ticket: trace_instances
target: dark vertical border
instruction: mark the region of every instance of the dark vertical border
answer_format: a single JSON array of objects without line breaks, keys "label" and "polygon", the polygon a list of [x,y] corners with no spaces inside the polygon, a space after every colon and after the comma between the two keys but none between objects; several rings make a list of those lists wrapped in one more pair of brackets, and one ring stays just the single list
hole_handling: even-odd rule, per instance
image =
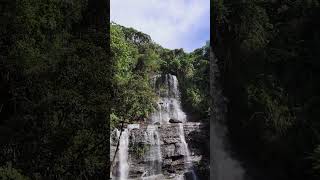
[{"label": "dark vertical border", "polygon": [[[89,33],[94,33],[96,37],[96,44],[105,49],[107,56],[103,60],[108,62],[105,64],[111,65],[110,56],[110,4],[110,0],[88,0],[88,6],[85,19],[85,22],[88,23],[86,27],[92,32]],[[103,143],[104,149],[106,149],[105,156],[105,170],[103,174],[98,179],[108,179],[110,172],[110,155],[109,157],[110,151],[110,122],[109,117],[110,117],[111,97],[109,97],[108,107],[107,112],[107,117],[103,117],[102,121],[104,121],[107,134]],[[111,89],[111,82],[108,82],[108,86],[106,90],[111,95],[112,90]],[[107,80],[110,81],[110,78]],[[110,67],[109,70],[110,72]]]},{"label": "dark vertical border", "polygon": [[210,179],[215,179],[214,175],[213,150],[214,152],[213,141],[213,107],[213,94],[212,90],[213,86],[213,77],[214,73],[213,68],[213,45],[215,40],[214,36],[215,32],[214,23],[214,16],[215,18],[214,12],[215,14],[214,7],[214,1],[216,0],[210,0]]},{"label": "dark vertical border", "polygon": [[[102,0],[102,2],[105,2],[106,6],[106,10],[104,11],[105,17],[103,22],[106,24],[103,26],[105,34],[105,40],[106,44],[107,54],[108,59],[107,60],[109,65],[111,66],[110,52],[110,0]],[[111,102],[109,104],[108,114],[106,122],[109,134],[108,132],[107,146],[107,150],[106,155],[107,153],[106,164],[106,173],[105,179],[110,179],[110,139],[110,120],[111,106]],[[112,98],[111,96],[112,92],[111,82],[109,82],[110,102]],[[110,79],[108,80],[110,81],[112,80]],[[111,72],[108,73],[111,74]],[[111,69],[110,67],[109,69]],[[107,178],[108,176],[109,178]]]},{"label": "dark vertical border", "polygon": [[[105,8],[102,13],[102,20],[103,24],[102,28],[105,33],[104,38],[105,36],[105,44],[107,52],[107,55],[108,59],[106,59],[111,66],[110,57],[110,0],[99,0],[105,3]],[[106,122],[108,130],[107,143],[106,142],[107,148],[106,147],[107,151],[106,153],[107,155],[106,162],[106,173],[105,179],[109,179],[106,177],[110,177],[110,134],[110,119],[111,105],[111,101],[109,104],[108,114]],[[109,88],[110,96],[111,94],[111,82],[109,82]],[[111,74],[111,72],[108,73]],[[111,81],[111,79],[108,80]],[[111,100],[111,96],[110,97]]]}]

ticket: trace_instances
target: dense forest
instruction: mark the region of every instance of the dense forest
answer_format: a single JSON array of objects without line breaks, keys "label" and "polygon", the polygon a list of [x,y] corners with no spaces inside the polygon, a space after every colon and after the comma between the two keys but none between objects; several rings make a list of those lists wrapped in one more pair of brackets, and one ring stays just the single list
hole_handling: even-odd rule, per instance
[{"label": "dense forest", "polygon": [[96,0],[89,1],[23,0],[15,1],[1,1],[1,31],[0,93],[0,179],[102,179],[108,175],[106,168],[107,164],[109,143],[109,125],[108,121],[110,113],[110,73],[108,53],[108,11],[109,3]]},{"label": "dense forest", "polygon": [[170,50],[162,47],[151,40],[150,36],[131,28],[127,28],[115,23],[109,23],[108,14],[109,2],[102,2],[97,0],[65,1],[47,0],[17,0],[1,2],[1,28],[0,97],[0,179],[104,179],[109,176],[109,141],[110,129],[121,125],[121,123],[142,122],[154,111],[157,96],[152,88],[151,77],[156,74],[169,73],[177,75],[181,84],[185,107],[190,109],[194,115],[206,121],[208,116],[208,83],[209,43],[191,53],[185,53],[182,49]]},{"label": "dense forest", "polygon": [[319,62],[320,54],[320,20],[320,2],[316,0],[275,0],[271,1],[261,0],[215,0],[211,2],[213,12],[212,17],[213,31],[211,39],[213,50],[218,60],[224,92],[228,100],[228,124],[230,131],[230,136],[239,156],[244,160],[250,160],[251,166],[267,170],[274,179],[319,179],[320,171],[320,125],[319,121],[320,103],[320,66]]}]

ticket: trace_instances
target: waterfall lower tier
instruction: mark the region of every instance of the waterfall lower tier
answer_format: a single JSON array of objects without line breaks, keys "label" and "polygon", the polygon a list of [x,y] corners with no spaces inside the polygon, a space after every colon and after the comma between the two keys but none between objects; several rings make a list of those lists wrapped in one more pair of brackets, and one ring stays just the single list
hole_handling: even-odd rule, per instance
[{"label": "waterfall lower tier", "polygon": [[[199,141],[207,139],[204,129],[207,125],[195,122],[187,122],[185,123],[176,123],[157,125],[141,125],[137,128],[129,129],[128,126],[125,130],[128,134],[129,143],[128,144],[128,179],[147,179],[154,180],[159,179],[163,180],[167,179],[176,180],[182,180],[186,179],[191,180],[196,180],[197,177],[193,168],[193,164],[198,164],[203,158],[202,152],[198,148],[205,146],[205,142],[197,144],[191,147],[187,142],[193,138]],[[112,178],[118,180],[120,176],[120,171],[121,167],[126,167],[121,164],[126,164],[117,157],[114,170]],[[112,143],[111,151],[112,156],[115,153],[116,143]],[[120,151],[124,150],[121,145],[117,155],[120,155]],[[114,139],[117,139],[115,133],[113,133]]]},{"label": "waterfall lower tier", "polygon": [[[126,180],[128,179],[129,171],[128,157],[129,145],[129,131],[128,129],[124,129],[122,132],[116,129],[115,129],[111,135],[111,137],[113,137],[110,142],[111,142],[111,149],[112,147],[114,152],[115,152],[118,146],[118,153],[116,157],[116,168],[114,168],[112,173],[111,175],[112,179],[122,180]],[[120,142],[116,142],[115,139],[118,139],[119,141]],[[110,157],[111,159],[114,157]]]},{"label": "waterfall lower tier", "polygon": [[147,141],[150,145],[146,152],[144,156],[144,161],[149,163],[149,168],[143,173],[142,177],[144,177],[156,175],[161,173],[162,165],[161,167],[162,162],[162,158],[160,146],[160,137],[158,131],[158,127],[153,125],[148,125],[146,129],[146,131],[144,135],[145,141],[146,143]]},{"label": "waterfall lower tier", "polygon": [[188,144],[186,142],[184,133],[184,129],[182,124],[179,124],[179,130],[180,128],[179,135],[184,148],[185,154],[184,152],[185,156],[185,160],[184,165],[185,165],[185,169],[190,171],[192,176],[192,178],[193,180],[197,180],[197,178],[193,168],[193,164],[191,160],[190,153],[188,146]]},{"label": "waterfall lower tier", "polygon": [[129,171],[128,166],[128,147],[129,143],[128,134],[128,130],[124,130],[123,132],[122,130],[122,135],[120,139],[119,156],[119,162],[120,180],[124,180],[128,179],[128,175]]}]

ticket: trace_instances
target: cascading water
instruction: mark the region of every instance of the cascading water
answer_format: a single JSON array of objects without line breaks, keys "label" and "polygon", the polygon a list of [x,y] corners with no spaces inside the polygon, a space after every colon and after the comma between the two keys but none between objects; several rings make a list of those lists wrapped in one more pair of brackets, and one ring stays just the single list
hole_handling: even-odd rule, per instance
[{"label": "cascading water", "polygon": [[153,114],[151,119],[152,123],[167,124],[169,123],[170,119],[180,122],[179,127],[179,135],[183,148],[183,154],[185,155],[184,162],[186,171],[190,171],[192,175],[192,179],[195,180],[197,179],[194,171],[190,155],[190,152],[187,144],[185,138],[183,125],[182,123],[186,122],[186,114],[182,110],[180,102],[180,93],[178,87],[178,81],[176,76],[169,74],[166,75],[164,75],[164,82],[163,80],[163,75],[161,80],[158,75],[156,81],[159,80],[163,82],[158,83],[160,84],[155,83],[155,87],[158,91],[160,98],[158,105],[159,109]]},{"label": "cascading water", "polygon": [[128,130],[126,129],[122,131],[122,135],[120,139],[119,156],[119,166],[120,176],[119,180],[127,180],[128,178],[129,169],[128,166],[128,151],[129,139]]},{"label": "cascading water", "polygon": [[178,89],[178,81],[176,76],[169,74],[161,76],[155,76],[154,80],[155,82],[155,88],[160,98],[157,104],[158,104],[158,110],[154,113],[152,114],[151,119],[152,123],[156,123],[165,124],[169,123],[169,120],[172,119],[178,120],[182,122],[186,122],[186,115],[182,110],[180,103],[180,93]]},{"label": "cascading water", "polygon": [[[156,111],[151,115],[147,124],[134,125],[130,124],[123,130],[119,141],[119,148],[117,158],[117,164],[115,172],[112,172],[112,179],[126,180],[129,179],[157,180],[169,179],[174,180],[186,179],[184,173],[192,174],[187,180],[198,180],[193,169],[193,165],[188,146],[184,132],[184,125],[186,122],[186,115],[182,110],[180,100],[180,93],[178,87],[178,81],[176,76],[168,74],[165,75],[158,75],[154,77],[154,84],[155,90],[159,96],[158,107]],[[184,168],[183,172],[177,171],[173,177],[168,177],[168,172],[164,175],[163,167],[164,165],[162,152],[166,150],[166,147],[161,147],[165,140],[161,137],[165,135],[159,131],[168,128],[172,128],[173,133],[171,139],[177,145],[173,145],[176,149],[171,154],[175,152],[179,154],[175,157],[183,156],[182,165]],[[130,153],[137,153],[144,153],[142,158]],[[118,132],[116,136],[119,140],[120,131],[116,130]]]},{"label": "cascading water", "polygon": [[192,178],[193,180],[197,180],[197,177],[193,169],[193,164],[191,160],[190,153],[188,146],[188,144],[187,144],[185,139],[183,125],[181,124],[179,124],[179,128],[180,130],[179,134],[181,141],[182,144],[184,148],[185,153],[186,157],[185,155],[185,160],[184,165],[185,163],[185,169],[190,171],[192,176]]},{"label": "cascading water", "polygon": [[160,138],[157,128],[158,130],[158,127],[153,125],[148,125],[146,131],[144,135],[145,136],[145,140],[149,145],[150,143],[150,148],[146,154],[145,155],[145,162],[149,162],[149,168],[143,173],[142,177],[150,176],[158,174],[162,173],[161,172],[161,166],[162,160],[160,144]]},{"label": "cascading water", "polygon": [[[118,155],[116,156],[117,160],[117,169],[115,169],[115,172],[110,172],[112,173],[111,176],[112,179],[122,180],[126,180],[128,179],[129,169],[128,159],[129,139],[129,130],[127,129],[123,129],[121,133],[118,129],[114,129],[113,133],[118,140],[119,138]],[[111,144],[116,143],[111,137]]]}]

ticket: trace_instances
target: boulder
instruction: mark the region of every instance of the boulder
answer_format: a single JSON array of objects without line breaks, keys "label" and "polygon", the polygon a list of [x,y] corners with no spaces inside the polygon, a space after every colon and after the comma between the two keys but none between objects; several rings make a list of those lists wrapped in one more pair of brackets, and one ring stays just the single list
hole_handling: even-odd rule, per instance
[{"label": "boulder", "polygon": [[172,123],[181,123],[183,122],[175,119],[170,119],[169,122]]}]

